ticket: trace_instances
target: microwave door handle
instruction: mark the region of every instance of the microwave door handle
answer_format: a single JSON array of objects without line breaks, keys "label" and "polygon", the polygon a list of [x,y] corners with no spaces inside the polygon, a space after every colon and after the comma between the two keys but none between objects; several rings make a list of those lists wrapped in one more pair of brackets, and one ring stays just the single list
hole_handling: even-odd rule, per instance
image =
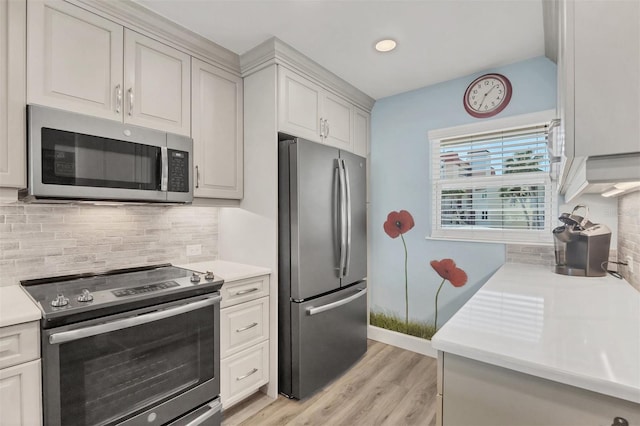
[{"label": "microwave door handle", "polygon": [[50,335],[48,340],[50,344],[60,344],[110,332],[145,324],[189,312],[219,303],[223,297],[218,295],[201,300],[176,307],[136,316],[104,323],[75,330],[61,332]]},{"label": "microwave door handle", "polygon": [[167,192],[168,188],[168,147],[161,147],[161,191]]}]

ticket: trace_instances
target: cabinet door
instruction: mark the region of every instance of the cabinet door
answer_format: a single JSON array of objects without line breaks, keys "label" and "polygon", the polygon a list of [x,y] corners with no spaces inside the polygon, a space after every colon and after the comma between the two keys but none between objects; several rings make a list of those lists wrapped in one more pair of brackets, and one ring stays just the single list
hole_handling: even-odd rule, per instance
[{"label": "cabinet door", "polygon": [[122,110],[117,102],[122,89],[122,55],[123,27],[108,20],[62,1],[50,0],[34,0],[27,3],[28,41],[27,68],[28,75],[27,90],[27,99],[29,103],[35,103],[114,120],[122,120]]},{"label": "cabinet door", "polygon": [[370,151],[370,114],[356,107],[354,110],[353,142],[353,151],[354,153],[363,157],[367,157]]},{"label": "cabinet door", "polygon": [[173,48],[130,30],[125,29],[125,57],[124,61],[125,89],[125,122],[133,124],[184,135],[190,135],[190,56]]},{"label": "cabinet door", "polygon": [[40,360],[36,360],[31,362],[0,370],[0,423],[4,425],[42,425],[41,387],[40,372]]},{"label": "cabinet door", "polygon": [[0,1],[0,187],[6,187],[21,188],[26,186],[25,109],[25,79],[26,35],[25,31],[26,19],[26,6],[24,2],[12,1]]},{"label": "cabinet door", "polygon": [[243,195],[243,86],[241,78],[194,58],[192,62],[192,81],[193,85],[192,106],[192,136],[194,140],[194,164],[196,168],[195,176],[194,197],[241,199]]},{"label": "cabinet door", "polygon": [[279,120],[279,131],[295,136],[300,137],[317,142],[321,142],[320,129],[320,104],[323,91],[320,87],[295,73],[280,66],[279,71],[278,122]]},{"label": "cabinet door", "polygon": [[352,125],[352,105],[347,101],[326,91],[322,99],[322,117],[325,121],[325,127],[323,131],[325,138],[324,142],[335,147],[353,152]]},{"label": "cabinet door", "polygon": [[640,2],[636,1],[602,1],[575,2],[573,20],[574,24],[575,96],[575,156],[605,155],[640,151]]}]

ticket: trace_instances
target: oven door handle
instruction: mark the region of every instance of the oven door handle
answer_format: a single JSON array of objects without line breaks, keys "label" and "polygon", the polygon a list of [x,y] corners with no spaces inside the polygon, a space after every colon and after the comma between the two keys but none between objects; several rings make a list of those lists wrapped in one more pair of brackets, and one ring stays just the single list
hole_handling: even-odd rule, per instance
[{"label": "oven door handle", "polygon": [[219,303],[223,297],[218,295],[213,297],[208,298],[176,307],[132,317],[104,323],[75,330],[67,331],[53,334],[49,336],[49,344],[60,344],[80,339],[110,332],[140,325],[156,321],[189,312]]},{"label": "oven door handle", "polygon": [[208,410],[203,414],[194,419],[184,426],[195,426],[203,424],[203,422],[211,417],[221,411],[222,405],[218,398],[218,400],[212,402],[208,404]]}]

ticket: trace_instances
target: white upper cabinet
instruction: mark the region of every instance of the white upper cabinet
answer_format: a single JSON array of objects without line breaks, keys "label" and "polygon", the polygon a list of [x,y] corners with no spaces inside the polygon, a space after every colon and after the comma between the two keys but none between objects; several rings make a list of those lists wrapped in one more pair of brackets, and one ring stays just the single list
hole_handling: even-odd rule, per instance
[{"label": "white upper cabinet", "polygon": [[585,157],[636,152],[640,150],[640,1],[619,1],[599,0],[586,2],[576,1],[560,1],[560,26],[559,69],[560,111],[564,133],[566,158]]},{"label": "white upper cabinet", "polygon": [[354,113],[353,140],[353,151],[354,153],[363,157],[368,157],[370,150],[370,114],[362,109],[356,107]]},{"label": "white upper cabinet", "polygon": [[[0,187],[11,188],[23,188],[26,183],[25,114],[25,85],[26,41],[25,36],[26,14],[26,6],[23,1],[4,1],[0,2]],[[15,189],[8,198],[16,199]],[[0,198],[4,197],[4,192],[0,190]]]},{"label": "white upper cabinet", "polygon": [[29,102],[114,120],[122,120],[122,109],[119,101],[123,91],[123,27],[113,22],[62,1],[46,0],[29,0],[28,5],[28,52],[27,65],[28,73],[27,96]]},{"label": "white upper cabinet", "polygon": [[195,172],[194,197],[209,198],[241,199],[243,194],[243,83],[241,78],[204,62],[194,58],[192,62],[192,136],[194,140],[194,160]]},{"label": "white upper cabinet", "polygon": [[28,7],[27,102],[43,105],[190,136],[190,55],[123,27],[112,21],[60,0],[29,0]]},{"label": "white upper cabinet", "polygon": [[352,152],[354,147],[352,136],[352,114],[353,106],[347,101],[326,91],[321,102],[322,110],[321,119],[324,120],[324,128],[322,133],[324,136],[324,142],[332,146]]},{"label": "white upper cabinet", "polygon": [[280,65],[279,72],[278,119],[279,123],[279,131],[316,142],[321,142],[342,149],[353,151],[353,112],[355,107],[347,100],[328,91],[304,77]]},{"label": "white upper cabinet", "polygon": [[279,81],[278,112],[279,130],[288,134],[317,142],[321,142],[323,138],[321,134],[321,116],[320,103],[322,88],[303,77],[283,67],[279,67]]},{"label": "white upper cabinet", "polygon": [[173,48],[125,28],[124,61],[125,91],[124,95],[125,113],[124,121],[133,124],[185,135],[190,135],[190,56]]}]

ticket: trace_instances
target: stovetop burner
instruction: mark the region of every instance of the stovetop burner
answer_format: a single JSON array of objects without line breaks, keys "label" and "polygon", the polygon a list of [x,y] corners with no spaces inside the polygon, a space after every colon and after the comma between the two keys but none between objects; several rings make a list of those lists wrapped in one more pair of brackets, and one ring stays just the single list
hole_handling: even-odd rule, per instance
[{"label": "stovetop burner", "polygon": [[138,308],[218,291],[223,284],[223,280],[217,279],[210,274],[204,274],[166,264],[145,267],[121,269],[99,274],[81,274],[39,279],[25,280],[21,284],[42,310],[44,328],[90,319]]}]

